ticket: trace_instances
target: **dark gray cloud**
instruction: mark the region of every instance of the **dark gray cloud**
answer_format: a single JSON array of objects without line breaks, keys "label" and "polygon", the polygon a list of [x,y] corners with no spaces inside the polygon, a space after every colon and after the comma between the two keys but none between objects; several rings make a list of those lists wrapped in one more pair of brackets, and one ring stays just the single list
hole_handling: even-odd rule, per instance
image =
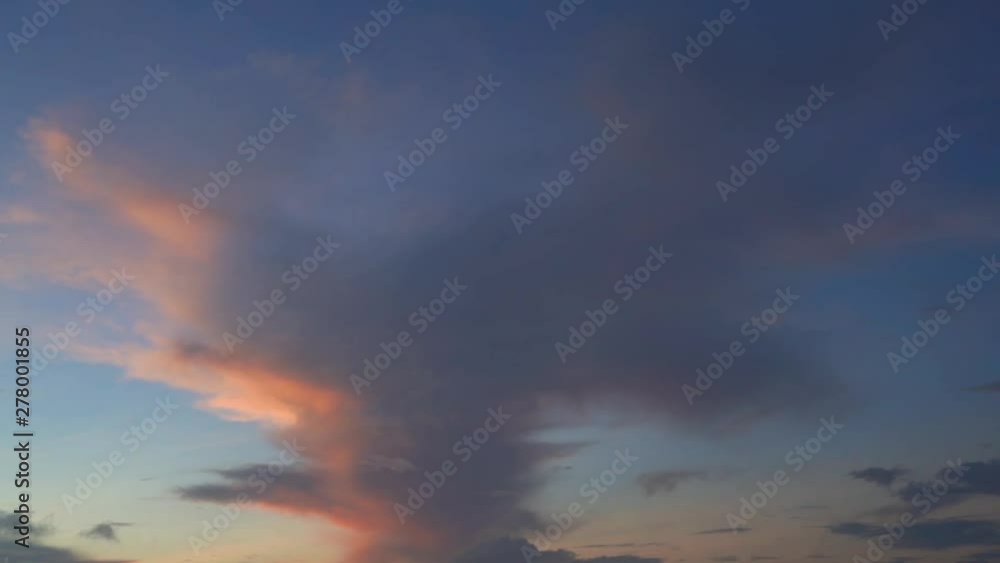
[{"label": "dark gray cloud", "polygon": [[[950,506],[954,506],[977,496],[1000,496],[1000,459],[989,460],[961,463],[962,474],[955,483],[948,483],[948,479],[955,480],[958,463],[950,463],[935,473],[931,479],[910,481],[897,487],[889,493],[898,501],[864,513],[861,518],[896,518],[903,512],[912,511],[915,506],[923,513]],[[902,479],[897,472],[906,472],[899,468],[888,470],[880,468],[870,468],[850,473],[853,477],[875,483],[887,487],[901,483]]]},{"label": "dark gray cloud", "polygon": [[16,525],[16,520],[11,518],[14,513],[4,513],[0,527],[0,537],[4,537],[4,541],[0,542],[0,558],[4,561],[16,562],[28,560],[25,555],[29,550],[30,560],[48,563],[136,563],[135,561],[119,560],[103,560],[89,559],[79,555],[71,550],[49,546],[39,543],[38,538],[50,535],[54,530],[47,518],[32,523],[31,535],[29,541],[30,549],[26,550],[22,547],[13,543],[10,538],[14,537],[15,531],[8,527]]},{"label": "dark gray cloud", "polygon": [[[14,529],[15,526],[19,526],[19,515],[12,512],[3,514],[0,518],[0,537],[18,537],[17,533]],[[40,520],[36,515],[32,515],[30,524],[31,530],[31,535],[35,537],[50,535],[54,530],[51,520],[51,516]]]},{"label": "dark gray cloud", "polygon": [[[955,492],[960,494],[973,495],[979,494],[996,496],[1000,494],[1000,459],[992,459],[985,461],[971,462],[963,464],[968,468],[958,483],[954,486]],[[938,478],[944,478],[945,469],[938,473]]]},{"label": "dark gray cloud", "polygon": [[748,532],[752,530],[752,528],[746,527],[738,527],[734,528],[723,528],[711,529],[695,532],[691,535],[709,535],[730,533],[743,533]]},{"label": "dark gray cloud", "polygon": [[908,472],[905,468],[897,467],[891,469],[876,467],[870,467],[862,470],[851,471],[850,474],[853,478],[870,482],[880,486],[889,487],[897,480]]},{"label": "dark gray cloud", "polygon": [[[1000,527],[997,522],[988,520],[977,520],[956,518],[918,522],[910,528],[899,542],[901,546],[912,549],[922,549],[939,550],[969,546],[989,546],[1000,545]],[[885,527],[855,522],[837,523],[829,528],[833,533],[867,539],[888,533]]]},{"label": "dark gray cloud", "polygon": [[120,541],[116,532],[116,528],[132,526],[132,523],[120,522],[105,522],[96,525],[92,528],[84,531],[79,534],[82,536],[91,539],[117,542]]},{"label": "dark gray cloud", "polygon": [[964,556],[958,560],[958,563],[988,563],[994,561],[1000,560],[1000,551],[989,551],[985,552],[978,552],[969,554]]},{"label": "dark gray cloud", "polygon": [[[91,559],[78,554],[71,550],[38,544],[33,542],[30,548],[31,561],[35,561],[47,563],[138,563],[138,560],[121,560]],[[24,549],[9,542],[4,542],[0,547],[0,558],[11,563],[15,563],[25,560]]]},{"label": "dark gray cloud", "polygon": [[859,522],[845,522],[832,525],[828,528],[835,534],[848,535],[859,537],[868,537],[871,533],[875,532],[877,533],[878,528]]},{"label": "dark gray cloud", "polygon": [[615,548],[619,549],[624,548],[639,548],[671,545],[663,542],[623,542],[625,543],[603,544],[590,544],[577,547],[577,549],[600,549]]},{"label": "dark gray cloud", "polygon": [[705,471],[683,470],[666,470],[662,471],[649,472],[640,474],[635,480],[644,491],[647,497],[651,497],[659,492],[668,493],[674,490],[682,482],[694,479],[704,479],[706,475]]},{"label": "dark gray cloud", "polygon": [[660,563],[662,559],[631,556],[633,555],[604,556],[592,558],[582,558],[567,550],[539,551],[524,539],[516,538],[502,538],[494,541],[478,545],[453,560],[452,563],[510,563],[520,561],[525,561],[525,548],[531,555],[531,563]]},{"label": "dark gray cloud", "polygon": [[913,481],[896,491],[895,496],[905,503],[911,503],[919,494],[921,499],[931,500],[934,507],[949,506],[957,504],[977,495],[1000,496],[1000,458],[991,460],[962,463],[963,473],[957,483],[947,485],[946,493],[939,495],[935,492],[935,483],[937,483],[937,492],[945,490],[941,483],[946,482],[946,477],[954,479],[955,474],[953,469],[946,467],[938,471],[935,475],[935,479],[927,481]]},{"label": "dark gray cloud", "polygon": [[971,391],[987,393],[1000,393],[1000,381],[969,388],[970,392]]},{"label": "dark gray cloud", "polygon": [[270,471],[267,465],[249,464],[233,468],[214,471],[223,481],[176,488],[175,493],[188,500],[221,504],[238,502],[241,497],[252,502],[273,506],[292,505],[305,512],[337,511],[349,515],[356,515],[358,508],[352,504],[349,496],[337,494],[338,487],[328,487],[329,483],[322,475],[303,467],[295,466],[281,467],[281,471]]}]

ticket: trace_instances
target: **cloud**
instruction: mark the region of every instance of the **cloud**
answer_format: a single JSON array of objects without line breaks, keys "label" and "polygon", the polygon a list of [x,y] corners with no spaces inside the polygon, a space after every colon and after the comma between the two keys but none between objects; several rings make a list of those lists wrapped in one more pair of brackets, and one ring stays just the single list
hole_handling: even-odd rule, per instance
[{"label": "cloud", "polygon": [[[936,472],[932,479],[909,481],[889,493],[899,502],[875,509],[865,513],[865,517],[888,518],[896,517],[901,513],[909,510],[912,505],[929,503],[934,510],[944,507],[957,505],[978,496],[1000,496],[1000,459],[969,462],[960,462],[963,473],[956,483],[947,483],[955,478],[954,470],[950,464]],[[851,477],[868,481],[888,488],[892,485],[901,482],[901,476],[908,471],[897,467],[893,469],[871,468],[851,472]]]},{"label": "cloud", "polygon": [[526,559],[523,549],[527,549],[532,562],[545,563],[660,563],[661,559],[655,558],[639,557],[630,555],[604,556],[592,558],[580,558],[575,553],[565,550],[539,551],[534,546],[523,539],[517,538],[503,538],[481,544],[452,560],[452,563],[510,563],[514,561],[522,561]]},{"label": "cloud", "polygon": [[834,534],[849,535],[859,537],[867,537],[872,533],[877,532],[878,528],[859,522],[845,522],[830,526],[829,528]]},{"label": "cloud", "polygon": [[36,211],[30,208],[19,205],[10,205],[0,212],[0,224],[19,225],[25,225],[36,224],[44,222],[44,217]]},{"label": "cloud", "polygon": [[[45,195],[60,205],[58,219],[25,248],[23,267],[32,276],[85,285],[126,264],[141,276],[133,329],[73,348],[79,359],[118,366],[130,377],[196,393],[198,406],[226,419],[257,423],[274,440],[297,438],[308,447],[305,461],[254,499],[267,509],[322,517],[349,530],[348,558],[357,561],[400,559],[441,562],[484,535],[523,533],[539,520],[523,506],[555,473],[538,470],[579,451],[582,445],[533,441],[540,432],[580,426],[598,413],[610,424],[672,427],[707,439],[743,432],[765,418],[804,420],[845,392],[824,351],[826,337],[790,324],[768,333],[692,406],[679,391],[720,347],[740,336],[738,326],[771,302],[779,281],[756,266],[780,255],[783,264],[797,261],[781,243],[830,218],[803,214],[810,209],[838,209],[839,201],[807,206],[796,189],[771,197],[762,192],[741,208],[719,206],[684,170],[719,168],[716,153],[685,160],[685,168],[666,174],[662,154],[686,154],[694,139],[681,144],[659,133],[667,98],[688,109],[678,126],[706,135],[718,112],[714,104],[645,73],[592,95],[609,100],[628,95],[636,135],[615,145],[629,172],[597,165],[574,183],[573,197],[560,212],[547,213],[521,237],[509,223],[512,210],[523,209],[523,186],[536,185],[567,155],[548,146],[527,152],[522,131],[534,122],[518,114],[503,122],[489,154],[471,154],[451,166],[425,167],[392,199],[363,182],[327,180],[371,177],[372,161],[413,108],[413,95],[434,99],[468,84],[433,82],[439,91],[379,92],[358,79],[349,92],[338,90],[341,77],[281,54],[258,57],[227,79],[226,91],[250,91],[247,76],[257,71],[308,109],[345,120],[332,141],[329,131],[290,127],[226,195],[186,224],[176,208],[191,198],[190,178],[205,177],[205,170],[172,174],[108,143]],[[481,425],[485,411],[503,404],[513,418],[403,527],[391,509],[421,477],[454,456],[450,445]],[[554,340],[568,338],[568,327],[614,293],[616,282],[645,261],[650,246],[662,246],[675,256],[622,307],[622,312],[564,364],[553,350]],[[283,272],[306,256],[318,235],[344,242],[340,253],[324,264],[232,355],[220,337],[282,283]],[[254,488],[247,483],[257,465],[247,465],[175,491],[191,502],[218,502]],[[31,121],[25,135],[43,168],[62,155],[77,124],[48,119]],[[416,342],[359,396],[349,378],[404,329]],[[440,294],[442,279],[456,277],[471,288],[424,332],[417,333],[407,316]],[[199,154],[229,155],[233,140],[210,141],[186,134],[183,123],[165,123],[162,138],[187,138]],[[699,473],[665,471],[645,476],[640,484],[648,495],[667,493]],[[184,108],[192,122],[228,122],[234,108]],[[492,171],[515,171],[471,196],[463,186],[478,185]],[[652,26],[623,30],[629,38],[661,36]],[[648,190],[651,181],[679,186],[674,190]],[[599,125],[607,107],[589,116]],[[172,156],[156,152],[156,163]],[[717,220],[704,221],[709,208]]]},{"label": "cloud", "polygon": [[[29,542],[32,560],[50,563],[135,563],[134,561],[118,560],[98,560],[86,558],[71,550],[44,545],[38,542],[38,538],[50,536],[55,530],[47,517],[40,520],[33,520],[31,524],[31,532]],[[0,520],[0,537],[4,537],[4,541],[0,543],[0,560],[13,562],[21,561],[24,556],[24,548],[13,543],[10,539],[19,537],[13,529],[17,524],[16,514],[11,513],[5,513]]]},{"label": "cloud", "polygon": [[[913,525],[899,542],[903,546],[912,549],[923,549],[940,550],[968,546],[987,546],[1000,545],[1000,527],[997,522],[986,520],[977,520],[956,518],[919,522]],[[862,539],[868,539],[887,533],[885,527],[854,522],[844,522],[829,527],[834,534],[848,535]]]},{"label": "cloud", "polygon": [[[87,558],[71,550],[32,543],[30,548],[33,561],[43,561],[47,563],[138,563],[137,560],[115,560]],[[24,549],[9,542],[5,542],[0,548],[0,558],[12,563],[22,560]]]},{"label": "cloud", "polygon": [[398,473],[402,473],[412,471],[416,469],[410,461],[402,458],[393,458],[375,454],[369,456],[362,464],[376,470],[388,470]]},{"label": "cloud", "polygon": [[337,487],[331,482],[328,474],[299,466],[281,467],[281,473],[269,472],[268,465],[246,465],[235,468],[214,471],[223,481],[176,488],[175,492],[181,499],[222,504],[236,502],[240,495],[246,495],[252,503],[285,511],[294,506],[297,513],[317,515],[327,517],[348,528],[355,528],[376,523],[366,519],[367,507],[360,498],[352,494],[348,487]]},{"label": "cloud", "polygon": [[[962,475],[957,483],[949,485],[946,493],[942,496],[933,493],[933,484],[954,477],[953,470],[947,467],[939,470],[935,476],[937,481],[914,481],[909,483],[896,492],[896,497],[903,502],[909,503],[918,495],[922,495],[928,499],[932,496],[939,499],[933,505],[938,506],[948,506],[957,504],[975,496],[983,495],[990,496],[1000,496],[1000,459],[992,459],[987,461],[965,462],[960,464],[965,468]],[[930,496],[927,491],[931,492]]]},{"label": "cloud", "polygon": [[[441,562],[483,535],[517,532],[534,517],[522,509],[551,476],[538,470],[553,459],[579,450],[568,444],[536,444],[531,438],[596,420],[667,428],[709,439],[744,431],[765,418],[804,419],[842,392],[824,336],[787,323],[767,333],[693,406],[678,391],[767,303],[776,285],[809,277],[816,262],[836,266],[855,254],[836,227],[869,189],[841,171],[858,169],[846,158],[831,168],[829,151],[802,152],[755,179],[725,207],[710,187],[730,155],[742,154],[775,113],[774,100],[788,100],[815,77],[787,65],[743,81],[751,91],[723,88],[706,97],[693,80],[662,80],[673,73],[661,25],[681,19],[638,11],[600,41],[581,33],[572,51],[594,76],[584,84],[559,79],[559,92],[583,92],[554,106],[521,97],[516,110],[489,123],[491,107],[476,115],[476,126],[489,135],[489,150],[478,150],[468,126],[394,195],[377,186],[387,146],[411,144],[411,131],[425,131],[427,100],[450,100],[469,86],[443,72],[433,80],[401,77],[391,86],[282,53],[254,55],[227,80],[189,80],[185,85],[199,102],[229,92],[255,93],[267,85],[267,100],[292,100],[334,129],[314,132],[302,116],[211,208],[184,224],[175,209],[208,170],[161,172],[192,160],[207,165],[225,161],[237,139],[257,125],[232,113],[260,103],[168,105],[167,114],[187,117],[153,125],[161,142],[128,155],[110,139],[82,166],[41,196],[66,206],[12,262],[34,277],[86,285],[125,263],[142,273],[136,288],[144,307],[122,334],[77,350],[85,360],[120,366],[128,376],[196,393],[200,407],[226,419],[257,423],[275,441],[296,436],[309,447],[305,463],[268,487],[258,500],[267,509],[318,515],[349,529],[350,556],[361,562],[411,559]],[[565,165],[567,149],[587,140],[556,135],[617,111],[634,118],[631,130],[522,236],[512,232],[510,212],[522,209],[525,191]],[[976,201],[975,214],[907,200],[907,213],[890,213],[863,239],[869,249],[972,232],[996,232],[995,209]],[[312,238],[329,232],[344,243],[344,253],[318,271],[232,356],[221,350],[220,336],[277,286],[285,269],[303,257]],[[648,245],[664,243],[676,256],[566,365],[553,354],[552,343],[611,293],[616,281],[641,263]],[[514,418],[404,527],[390,510],[421,477],[452,456],[450,445],[479,426],[485,409],[505,404]],[[457,275],[472,287],[359,397],[348,380],[399,331],[411,330],[406,316],[435,296],[442,278]],[[878,126],[848,97],[807,125],[812,139],[851,139],[866,130],[865,160],[896,128]],[[848,60],[833,75],[850,71],[880,109],[891,97],[873,86],[893,68],[857,47],[819,40],[825,47],[802,60]],[[255,465],[223,471],[176,493],[191,502],[217,502],[249,489]],[[43,171],[74,139],[79,123],[41,119],[29,125]],[[925,99],[907,95],[894,100],[901,116],[927,106]],[[651,494],[670,492],[681,480],[651,479]],[[169,139],[182,139],[194,160],[165,150]],[[756,76],[753,66],[742,65],[738,76]],[[734,103],[743,119],[719,110]],[[572,108],[570,119],[559,119],[560,108]]]},{"label": "cloud", "polygon": [[734,528],[723,528],[711,529],[695,532],[691,535],[709,535],[731,533],[743,533],[748,532],[752,530],[752,528],[744,527],[738,527]]},{"label": "cloud", "polygon": [[1000,551],[990,551],[986,552],[978,552],[969,554],[964,556],[958,560],[958,563],[988,563],[988,562],[1000,560]]},{"label": "cloud", "polygon": [[636,480],[639,485],[644,491],[648,498],[659,492],[668,493],[674,490],[682,482],[697,478],[702,479],[706,477],[706,472],[702,471],[678,470],[663,470],[665,471],[648,472],[639,475]]},{"label": "cloud", "polygon": [[95,525],[93,528],[84,531],[79,534],[82,536],[90,539],[111,541],[116,542],[120,541],[116,532],[116,528],[132,526],[132,523],[116,522],[106,522]]},{"label": "cloud", "polygon": [[622,542],[624,543],[604,544],[594,544],[579,546],[578,549],[588,549],[627,548],[639,548],[671,545],[663,542]]},{"label": "cloud", "polygon": [[[163,383],[199,394],[199,406],[230,420],[257,421],[276,426],[275,438],[298,438],[309,446],[305,468],[270,487],[258,500],[265,508],[321,516],[356,533],[354,559],[370,560],[401,551],[416,560],[440,558],[457,547],[448,536],[473,537],[485,529],[520,530],[537,520],[521,508],[523,499],[544,483],[536,467],[572,455],[587,444],[538,444],[528,438],[541,429],[582,423],[588,410],[609,408],[624,423],[666,423],[669,419],[707,434],[731,433],[761,418],[807,405],[830,380],[794,339],[769,338],[758,344],[759,354],[741,359],[747,377],[732,379],[706,396],[695,410],[676,391],[719,340],[733,337],[724,328],[704,324],[705,306],[716,307],[703,279],[725,279],[708,273],[687,274],[680,293],[703,292],[705,298],[677,301],[676,328],[684,327],[686,342],[640,343],[610,331],[567,370],[550,349],[552,340],[564,330],[562,319],[577,315],[589,289],[572,299],[538,301],[537,285],[563,286],[573,279],[593,279],[610,291],[615,278],[583,248],[596,244],[612,250],[595,236],[579,247],[575,241],[552,239],[564,257],[526,277],[519,272],[540,258],[532,246],[520,244],[487,259],[473,247],[510,236],[506,226],[485,221],[451,229],[438,244],[417,238],[407,261],[388,261],[363,246],[323,265],[235,355],[221,350],[221,333],[234,330],[233,320],[281,284],[282,271],[304,255],[320,232],[304,229],[283,216],[210,222],[199,254],[185,251],[185,236],[171,234],[157,216],[127,213],[121,221],[138,232],[134,247],[112,248],[101,260],[137,265],[144,282],[140,293],[163,323],[144,322],[137,342],[77,349],[83,359],[121,366],[130,377]],[[515,416],[511,422],[401,531],[390,507],[405,500],[407,488],[420,484],[406,468],[434,469],[451,456],[450,444],[481,425],[485,410],[502,404]],[[348,379],[389,335],[410,329],[406,315],[439,293],[442,278],[456,275],[472,289],[420,338],[418,354],[409,352],[358,398]],[[182,499],[214,503],[246,491],[245,476],[219,472],[220,480],[177,490]],[[638,231],[615,244],[639,250],[613,268],[627,273],[632,261],[642,260],[653,231]],[[666,473],[645,482],[654,492],[666,491],[688,475]],[[548,413],[560,405],[580,405],[576,415],[553,420]],[[633,322],[651,328],[664,322],[639,310]],[[676,301],[667,292],[649,291],[650,303]],[[261,190],[261,203],[274,210],[274,195]],[[667,356],[688,366],[660,369]],[[398,303],[384,300],[384,292],[405,296]],[[106,202],[104,190],[83,191]],[[614,385],[605,375],[613,371],[621,375]],[[120,204],[106,206],[110,214],[122,210]],[[565,385],[566,377],[575,371],[575,384]],[[425,404],[448,405],[430,412]],[[240,240],[239,247],[227,247],[227,240]],[[483,314],[495,322],[481,324]]]},{"label": "cloud", "polygon": [[850,474],[853,478],[870,482],[883,487],[888,487],[903,475],[908,472],[906,469],[898,467],[890,469],[875,467],[870,467],[862,470],[851,471]]},{"label": "cloud", "polygon": [[[14,513],[5,513],[0,519],[0,537],[15,538],[20,537],[13,527],[19,526],[19,515]],[[38,537],[51,535],[54,530],[50,516],[40,520],[33,516],[30,526],[31,530],[31,535]]]},{"label": "cloud", "polygon": [[1000,393],[1000,381],[996,381],[998,382],[994,382],[970,388],[969,390],[971,391],[987,393]]},{"label": "cloud", "polygon": [[[957,485],[953,486],[956,493],[969,495],[987,495],[996,496],[1000,495],[1000,458],[983,461],[971,462],[963,464],[967,469]],[[944,478],[945,470],[938,473],[939,478]]]}]

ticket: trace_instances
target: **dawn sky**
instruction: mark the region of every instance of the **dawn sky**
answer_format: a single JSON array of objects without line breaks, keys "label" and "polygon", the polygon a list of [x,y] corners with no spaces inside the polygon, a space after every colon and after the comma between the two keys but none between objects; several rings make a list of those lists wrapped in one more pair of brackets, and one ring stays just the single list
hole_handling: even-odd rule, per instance
[{"label": "dawn sky", "polygon": [[[6,423],[10,433],[30,431],[30,483],[17,484],[19,438],[8,437],[1,556],[12,562],[277,563],[726,563],[730,562],[983,563],[1000,560],[1000,377],[996,330],[1000,301],[998,5],[987,1],[808,2],[744,0],[606,2],[575,0],[529,2],[182,0],[170,2],[15,0],[0,5],[4,46],[0,139],[0,310],[9,375],[0,392],[30,401],[30,424]],[[29,385],[14,370],[22,347],[30,349]],[[20,504],[30,504],[30,539],[18,529]]]}]

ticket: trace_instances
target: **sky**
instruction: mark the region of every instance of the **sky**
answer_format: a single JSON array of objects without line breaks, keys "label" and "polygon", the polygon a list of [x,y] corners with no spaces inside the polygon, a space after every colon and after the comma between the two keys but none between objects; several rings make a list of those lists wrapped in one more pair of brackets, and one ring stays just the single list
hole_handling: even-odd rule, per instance
[{"label": "sky", "polygon": [[27,383],[11,371],[0,392],[31,404],[26,423],[6,422],[11,433],[30,432],[29,476],[17,479],[19,436],[5,444],[0,556],[11,562],[402,563],[799,563],[808,561],[985,563],[1000,560],[997,313],[1000,309],[998,129],[1000,89],[996,3],[709,0],[702,2],[545,0],[534,2],[180,0],[173,2],[13,0],[0,5],[5,38],[0,86],[0,315],[3,358],[29,357]]}]

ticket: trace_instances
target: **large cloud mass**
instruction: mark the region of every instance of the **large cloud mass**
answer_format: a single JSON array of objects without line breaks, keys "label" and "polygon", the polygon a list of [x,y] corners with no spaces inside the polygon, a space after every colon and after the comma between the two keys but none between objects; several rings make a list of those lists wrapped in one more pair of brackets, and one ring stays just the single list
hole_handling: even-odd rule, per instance
[{"label": "large cloud mass", "polygon": [[[107,146],[53,187],[54,218],[25,243],[24,278],[42,277],[89,288],[123,266],[138,276],[134,287],[147,306],[130,341],[99,340],[76,349],[84,359],[121,365],[130,376],[195,391],[202,407],[229,419],[260,422],[276,443],[295,439],[305,447],[304,458],[258,495],[248,483],[260,465],[219,469],[210,482],[181,488],[176,494],[189,501],[225,503],[244,492],[268,509],[319,516],[353,532],[352,561],[513,561],[520,557],[518,541],[498,538],[524,534],[540,524],[525,502],[546,483],[542,465],[583,451],[589,444],[538,439],[539,432],[580,424],[599,412],[609,423],[671,426],[709,437],[738,432],[769,416],[815,417],[822,403],[843,400],[842,387],[828,360],[823,331],[804,329],[784,319],[757,339],[723,376],[691,405],[681,388],[739,338],[743,324],[773,303],[776,289],[803,291],[790,280],[843,258],[847,244],[834,226],[863,192],[804,190],[799,183],[835,184],[833,179],[809,176],[809,158],[788,170],[787,178],[762,177],[724,206],[712,184],[730,160],[714,151],[694,154],[691,146],[712,146],[729,155],[760,139],[756,129],[723,123],[718,105],[738,98],[706,99],[702,83],[676,79],[668,48],[638,21],[635,29],[608,32],[622,52],[590,47],[573,118],[582,144],[600,132],[605,117],[620,116],[630,129],[521,235],[509,219],[560,168],[573,148],[533,142],[561,129],[561,122],[539,122],[531,110],[502,121],[489,105],[401,189],[390,194],[380,177],[400,134],[408,144],[414,133],[399,124],[416,103],[441,98],[410,84],[376,89],[364,73],[335,74],[294,57],[260,53],[226,75],[232,92],[260,88],[279,93],[298,118],[229,190],[188,221],[177,210],[208,177],[197,165],[168,174],[124,147]],[[989,208],[939,208],[914,203],[915,215],[934,208],[933,218],[920,230],[890,217],[866,242],[876,248],[945,233],[973,237],[990,230]],[[27,122],[23,135],[42,168],[63,157],[77,127],[48,116]],[[450,459],[459,470],[403,524],[393,506]],[[786,83],[751,80],[739,103],[763,99],[797,100],[808,93],[813,76]],[[565,362],[555,348],[609,298],[619,307]],[[844,132],[840,119],[861,104],[843,93],[810,124],[818,138]],[[230,348],[224,338],[279,288],[286,298],[244,341]],[[491,409],[502,409],[511,417],[466,461],[453,445],[483,427]],[[660,249],[673,255],[625,299],[617,284]],[[405,331],[412,340],[376,378],[359,387],[356,378]],[[639,478],[647,494],[670,491],[699,472],[659,472]],[[287,283],[287,273],[315,253],[319,238],[340,246],[310,274]],[[412,314],[441,296],[447,284],[468,286],[431,321],[414,323]],[[582,559],[564,550],[541,555],[539,563],[648,563],[635,556]],[[239,137],[227,128],[198,141],[223,163]],[[845,65],[829,74],[863,88],[878,74]],[[270,109],[246,118],[243,108],[210,108],[213,119],[267,119]],[[856,476],[889,486],[899,475],[872,467]],[[965,530],[946,524],[923,524],[928,539]],[[468,91],[476,80],[448,79],[448,92]],[[992,545],[996,531],[966,522],[971,529]],[[995,494],[988,479],[970,479],[968,487]],[[202,130],[176,128],[170,133],[197,139]],[[489,150],[461,152],[474,138]],[[852,50],[844,54],[850,64],[869,60]],[[177,75],[175,90],[199,88]],[[871,530],[842,527],[837,532],[858,535]],[[517,164],[517,175],[494,179]]]}]

